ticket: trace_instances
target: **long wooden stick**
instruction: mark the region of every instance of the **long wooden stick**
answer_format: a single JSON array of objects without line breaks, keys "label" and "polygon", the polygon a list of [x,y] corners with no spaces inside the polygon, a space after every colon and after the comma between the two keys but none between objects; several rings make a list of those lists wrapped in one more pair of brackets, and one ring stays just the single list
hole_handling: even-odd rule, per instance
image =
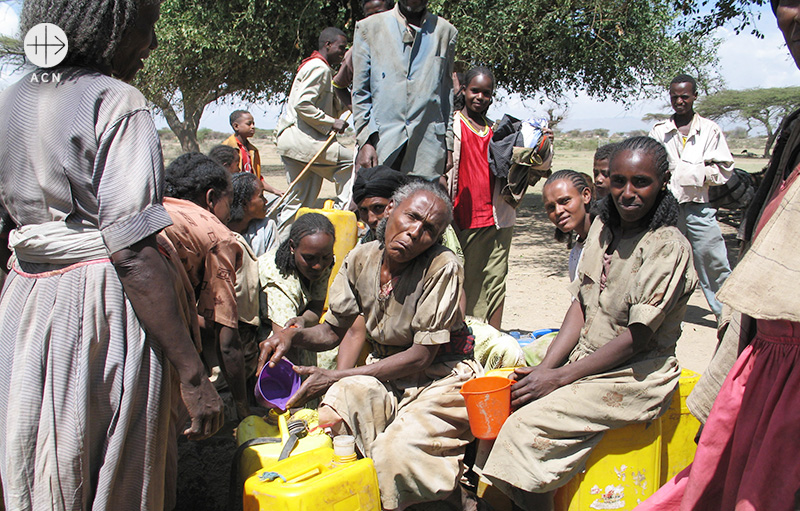
[{"label": "long wooden stick", "polygon": [[[314,156],[306,165],[299,175],[290,183],[286,191],[273,205],[267,213],[266,217],[270,217],[283,203],[285,198],[289,196],[290,192],[297,182],[302,179],[310,168],[323,153],[329,148],[338,133],[332,130],[329,136],[325,143]],[[343,121],[347,121],[351,115],[351,111],[347,111],[341,118]]]}]

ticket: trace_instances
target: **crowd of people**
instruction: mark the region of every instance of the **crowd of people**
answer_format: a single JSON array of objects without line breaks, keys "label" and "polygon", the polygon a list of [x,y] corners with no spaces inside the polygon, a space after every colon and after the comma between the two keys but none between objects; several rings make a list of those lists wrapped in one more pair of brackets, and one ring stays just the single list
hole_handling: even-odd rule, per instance
[{"label": "crowd of people", "polygon": [[[230,114],[232,136],[206,154],[186,153],[165,167],[157,132],[145,99],[130,82],[156,44],[159,0],[95,1],[90,19],[74,0],[25,0],[21,32],[40,22],[55,23],[71,37],[61,83],[21,80],[0,93],[0,197],[9,271],[0,296],[0,469],[5,507],[14,510],[73,509],[175,509],[178,437],[200,440],[217,433],[225,420],[219,392],[230,392],[236,420],[260,412],[252,392],[258,371],[287,357],[304,381],[286,407],[314,406],[330,435],[353,435],[358,453],[374,460],[383,510],[435,503],[457,510],[478,498],[463,498],[466,449],[473,441],[461,386],[494,366],[513,368],[512,411],[495,441],[471,469],[521,510],[552,510],[554,492],[582,470],[592,450],[607,430],[654,420],[667,410],[681,371],[675,352],[689,298],[699,284],[719,324],[719,345],[711,365],[688,403],[702,424],[695,461],[640,507],[649,510],[792,510],[800,487],[799,446],[792,434],[800,422],[800,302],[793,287],[796,263],[800,119],[796,111],[785,120],[763,183],[743,218],[743,255],[732,271],[708,191],[729,180],[734,163],[720,127],[693,111],[698,92],[694,77],[679,73],[668,87],[674,115],[655,125],[649,135],[598,147],[591,175],[567,168],[550,173],[542,189],[543,206],[558,242],[567,244],[571,299],[557,334],[539,364],[528,367],[517,342],[501,330],[518,196],[508,169],[531,166],[495,146],[507,126],[486,118],[497,86],[490,66],[454,73],[457,29],[427,9],[427,0],[364,0],[350,51],[346,33],[332,26],[320,32],[317,50],[299,64],[275,135],[288,186],[284,191],[267,183],[254,144],[255,118],[243,109]],[[330,285],[337,231],[326,215],[297,212],[317,202],[323,178],[335,182],[338,208],[354,210],[366,229],[359,243],[347,254]],[[800,9],[795,2],[771,0],[780,30],[800,68]],[[349,126],[349,111],[356,134],[356,151],[335,138]],[[538,133],[544,147],[553,143],[555,134],[544,126]]]}]

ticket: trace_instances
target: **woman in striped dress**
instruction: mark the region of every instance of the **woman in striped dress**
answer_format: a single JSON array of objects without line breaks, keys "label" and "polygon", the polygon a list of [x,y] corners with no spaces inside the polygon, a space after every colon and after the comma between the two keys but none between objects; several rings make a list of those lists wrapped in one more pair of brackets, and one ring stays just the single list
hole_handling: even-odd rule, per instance
[{"label": "woman in striped dress", "polygon": [[157,133],[143,95],[128,84],[156,44],[154,25],[159,15],[159,0],[29,0],[23,5],[21,33],[41,22],[54,23],[66,32],[70,44],[65,61],[57,68],[48,70],[51,81],[42,81],[40,68],[0,93],[0,201],[16,225],[9,238],[16,257],[0,297],[0,467],[7,508],[17,510],[164,509],[168,439],[172,438],[171,409],[181,397],[192,417],[189,437],[201,438],[212,434],[221,425],[220,400],[207,378],[179,308],[170,269],[158,250],[155,235],[172,222],[161,204],[164,181],[162,157]]}]

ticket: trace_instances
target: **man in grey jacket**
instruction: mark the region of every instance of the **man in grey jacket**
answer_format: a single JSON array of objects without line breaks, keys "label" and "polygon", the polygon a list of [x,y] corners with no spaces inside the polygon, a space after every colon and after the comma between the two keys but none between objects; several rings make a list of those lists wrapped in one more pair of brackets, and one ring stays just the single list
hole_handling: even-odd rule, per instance
[{"label": "man in grey jacket", "polygon": [[393,9],[362,20],[356,26],[353,50],[353,102],[354,124],[360,149],[356,161],[357,165],[364,168],[384,164],[409,175],[436,181],[443,174],[452,150],[452,111],[453,91],[452,76],[457,30],[446,20],[427,11],[427,0],[399,0]]}]

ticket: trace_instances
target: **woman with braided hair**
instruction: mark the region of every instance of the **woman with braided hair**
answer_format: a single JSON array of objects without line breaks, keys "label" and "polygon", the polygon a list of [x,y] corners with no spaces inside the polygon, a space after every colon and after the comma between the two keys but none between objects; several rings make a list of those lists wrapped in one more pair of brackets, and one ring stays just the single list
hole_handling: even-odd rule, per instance
[{"label": "woman with braided hair", "polygon": [[588,233],[576,280],[569,287],[575,297],[559,332],[540,365],[515,370],[511,405],[516,409],[503,426],[482,471],[492,484],[525,510],[552,510],[552,492],[581,471],[590,453],[607,430],[654,419],[666,411],[681,372],[674,351],[688,300],[696,285],[690,246],[676,227],[678,204],[666,186],[669,179],[667,153],[660,143],[644,136],[621,141],[610,160],[611,193],[600,205],[600,211]]},{"label": "woman with braided hair", "polygon": [[0,467],[7,510],[170,509],[174,479],[168,476],[168,450],[177,448],[171,414],[181,400],[193,420],[186,432],[192,439],[211,436],[222,425],[221,402],[206,374],[186,323],[186,301],[175,291],[173,269],[160,254],[155,236],[172,222],[163,206],[164,170],[158,134],[144,96],[129,83],[157,44],[154,27],[159,15],[159,0],[26,0],[21,13],[21,34],[43,21],[60,26],[70,41],[65,60],[54,71],[61,74],[61,82],[37,80],[38,68],[0,93],[0,201],[16,225],[9,238],[16,257],[0,299]]},{"label": "woman with braided hair", "polygon": [[[288,238],[275,249],[258,258],[259,272],[262,289],[265,296],[262,302],[261,320],[262,326],[258,339],[264,339],[271,333],[275,334],[288,327],[309,327],[319,323],[327,293],[327,287],[334,260],[333,246],[335,239],[335,230],[332,224],[325,216],[318,213],[308,213],[301,216],[292,224]],[[317,356],[314,352],[298,348],[292,350],[288,355],[289,360],[298,365],[317,365]]]},{"label": "woman with braided hair", "polygon": [[[555,237],[556,241],[567,242],[567,247],[571,249],[569,259],[569,275],[570,281],[574,280],[583,248],[592,220],[590,212],[593,199],[593,190],[587,176],[573,170],[564,169],[553,173],[545,182],[542,193],[544,207],[550,221],[556,226]],[[578,239],[573,240],[573,231]]]}]

